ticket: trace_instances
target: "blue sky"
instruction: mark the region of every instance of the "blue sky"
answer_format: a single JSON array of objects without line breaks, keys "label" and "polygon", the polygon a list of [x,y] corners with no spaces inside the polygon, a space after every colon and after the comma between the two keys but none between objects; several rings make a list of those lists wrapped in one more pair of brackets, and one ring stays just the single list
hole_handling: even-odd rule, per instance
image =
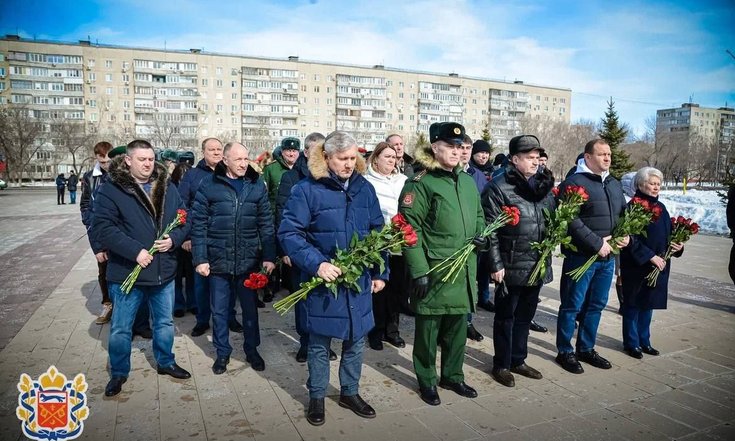
[{"label": "blue sky", "polygon": [[613,96],[621,118],[641,134],[646,118],[654,115],[657,108],[676,107],[690,99],[706,107],[735,106],[735,60],[725,50],[735,53],[735,0],[668,1],[555,1],[387,0],[359,1],[313,0],[259,1],[139,0],[79,1],[5,0],[0,3],[0,31],[32,38],[75,41],[89,37],[98,43],[181,49],[200,48],[210,51],[274,57],[296,55],[306,59],[444,72],[572,88],[572,119],[598,119],[603,115],[608,97]]}]

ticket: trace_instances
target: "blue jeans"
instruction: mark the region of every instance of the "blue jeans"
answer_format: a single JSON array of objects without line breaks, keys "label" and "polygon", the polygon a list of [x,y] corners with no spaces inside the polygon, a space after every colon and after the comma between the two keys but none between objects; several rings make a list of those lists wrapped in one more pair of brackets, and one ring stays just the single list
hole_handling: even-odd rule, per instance
[{"label": "blue jeans", "polygon": [[[309,339],[307,364],[309,372],[307,383],[310,399],[321,399],[325,397],[329,382],[330,372],[329,353],[332,337],[311,333]],[[340,392],[341,396],[352,396],[358,394],[362,366],[364,345],[364,336],[357,340],[345,340],[342,344],[342,356],[340,360],[339,370]]]},{"label": "blue jeans", "polygon": [[219,357],[229,357],[233,350],[229,342],[229,311],[235,298],[239,298],[242,311],[242,323],[244,330],[244,351],[246,355],[255,353],[260,340],[257,305],[257,292],[245,287],[243,284],[249,275],[234,276],[223,274],[210,274],[209,278],[213,331],[213,344]]},{"label": "blue jeans", "polygon": [[562,354],[574,352],[574,348],[571,343],[575,328],[575,319],[579,317],[579,327],[576,344],[576,350],[581,353],[594,349],[595,342],[602,311],[607,304],[609,291],[613,280],[615,264],[614,258],[604,261],[596,261],[582,277],[578,282],[574,282],[566,273],[580,267],[587,261],[588,257],[574,254],[564,259],[560,284],[560,293],[561,303],[558,315],[556,344],[558,352]]},{"label": "blue jeans", "polygon": [[627,303],[622,304],[623,326],[623,340],[624,348],[629,349],[651,346],[650,339],[650,327],[653,311],[652,309],[641,309]]},{"label": "blue jeans", "polygon": [[[197,309],[196,320],[196,325],[209,325],[212,313],[210,303],[210,293],[209,278],[202,276],[194,271],[194,295],[196,302]],[[233,295],[230,300],[230,320],[234,320],[236,316],[235,305],[235,298]]]},{"label": "blue jeans", "polygon": [[70,202],[71,204],[75,204],[76,200],[76,191],[69,190]]},{"label": "blue jeans", "polygon": [[128,295],[123,292],[120,284],[110,282],[109,287],[114,306],[112,316],[108,349],[111,368],[111,376],[116,377],[128,377],[130,370],[130,363],[132,332],[133,323],[140,304],[144,302],[148,303],[153,320],[153,355],[159,367],[170,367],[175,361],[172,349],[174,337],[174,329],[172,315],[174,290],[173,281],[164,285],[154,286],[134,286]]}]

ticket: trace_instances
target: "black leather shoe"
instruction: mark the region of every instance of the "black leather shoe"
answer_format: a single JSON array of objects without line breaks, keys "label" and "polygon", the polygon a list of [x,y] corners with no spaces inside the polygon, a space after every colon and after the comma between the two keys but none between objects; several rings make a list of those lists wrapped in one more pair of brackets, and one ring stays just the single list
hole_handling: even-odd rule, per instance
[{"label": "black leather shoe", "polygon": [[484,339],[483,335],[478,332],[471,322],[470,324],[469,322],[467,329],[467,338],[478,342],[483,340]]},{"label": "black leather shoe", "polygon": [[476,398],[478,394],[475,389],[466,384],[464,381],[460,382],[451,382],[447,380],[441,379],[439,383],[440,387],[451,390],[459,395],[470,398]]},{"label": "black leather shoe", "polygon": [[212,367],[212,370],[215,375],[219,375],[224,373],[227,369],[227,365],[229,362],[229,357],[218,357],[215,361]]},{"label": "black leather shoe", "polygon": [[325,402],[324,397],[320,399],[310,399],[307,414],[307,421],[311,424],[315,426],[319,426],[324,424],[325,420]]},{"label": "black leather shoe", "polygon": [[329,352],[329,359],[330,361],[334,361],[337,360],[337,355],[334,351],[330,349]]},{"label": "black leather shoe", "polygon": [[243,331],[243,327],[235,318],[228,323],[230,331],[236,333],[242,333]]},{"label": "black leather shoe", "polygon": [[197,337],[203,335],[206,331],[210,329],[210,325],[208,324],[198,324],[192,329],[191,334],[192,337]]},{"label": "black leather shoe", "polygon": [[543,377],[541,373],[537,370],[529,366],[525,363],[521,363],[523,364],[513,367],[511,367],[510,371],[517,374],[533,379],[542,379]]},{"label": "black leather shoe", "polygon": [[624,351],[626,354],[633,358],[640,359],[644,358],[643,357],[643,353],[641,349],[642,348],[625,348]]},{"label": "black leather shoe", "polygon": [[263,298],[263,302],[264,302],[268,303],[273,301],[274,297],[274,293],[270,288],[266,287],[265,289],[264,287]]},{"label": "black leather shoe", "polygon": [[307,347],[300,347],[296,355],[296,361],[300,363],[306,362],[307,360],[308,355],[308,351]]},{"label": "black leather shoe", "polygon": [[420,387],[420,396],[422,400],[428,404],[433,406],[437,406],[441,403],[440,398],[438,394],[436,386],[432,386],[430,387]]},{"label": "black leather shoe", "polygon": [[152,330],[149,328],[143,328],[145,329],[134,330],[133,332],[133,336],[137,335],[144,339],[152,339],[153,335]]},{"label": "black leather shoe", "polygon": [[112,377],[106,386],[105,391],[105,396],[111,397],[116,395],[120,393],[123,384],[127,381],[127,377]]},{"label": "black leather shoe", "polygon": [[374,350],[379,351],[383,350],[384,346],[381,340],[377,338],[370,338],[369,336],[368,341],[370,348]]},{"label": "black leather shoe", "polygon": [[595,367],[602,369],[610,369],[612,366],[610,362],[601,356],[593,349],[593,350],[582,352],[578,352],[577,355],[578,359],[587,363]]},{"label": "black leather shoe", "polygon": [[486,302],[479,302],[477,303],[477,307],[478,307],[485,310],[489,312],[495,312],[495,306],[493,302],[492,301],[488,301]]},{"label": "black leather shoe", "polygon": [[529,327],[530,330],[536,332],[544,333],[548,332],[548,331],[547,327],[541,325],[532,320]]},{"label": "black leather shoe", "polygon": [[400,336],[390,337],[391,336],[384,338],[384,341],[388,342],[388,343],[397,348],[405,348],[405,342]]},{"label": "black leather shoe", "polygon": [[515,387],[515,382],[514,377],[511,372],[507,369],[494,368],[491,372],[492,377],[499,383],[507,387]]},{"label": "black leather shoe", "polygon": [[641,346],[641,351],[649,355],[656,356],[660,355],[660,351],[657,350],[651,346],[643,346],[642,348]]},{"label": "black leather shoe", "polygon": [[173,317],[179,318],[184,317],[185,313],[185,310],[178,309],[180,310],[174,310],[173,315]]},{"label": "black leather shoe", "polygon": [[180,379],[187,379],[191,377],[191,374],[187,371],[179,366],[175,363],[168,367],[164,367],[158,366],[157,371],[159,375],[169,375],[175,378]]},{"label": "black leather shoe", "polygon": [[257,299],[257,308],[261,309],[264,308],[265,308],[266,304],[260,299]]},{"label": "black leather shoe", "polygon": [[376,414],[374,409],[367,403],[361,398],[359,394],[348,396],[341,395],[339,401],[339,406],[350,409],[356,414],[364,418],[375,418]]},{"label": "black leather shoe", "polygon": [[255,371],[265,371],[265,362],[256,350],[256,352],[246,355],[246,360],[251,366]]},{"label": "black leather shoe", "polygon": [[559,353],[556,358],[555,361],[563,367],[567,371],[571,373],[578,374],[582,374],[584,371],[575,354],[570,352],[565,354]]}]

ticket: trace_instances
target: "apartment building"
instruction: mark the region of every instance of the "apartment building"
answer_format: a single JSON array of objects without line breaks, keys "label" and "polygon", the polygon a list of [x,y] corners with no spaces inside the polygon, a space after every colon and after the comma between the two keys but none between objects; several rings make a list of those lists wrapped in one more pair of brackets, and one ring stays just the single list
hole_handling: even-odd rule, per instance
[{"label": "apartment building", "polygon": [[391,132],[401,134],[409,146],[419,132],[426,134],[431,123],[438,121],[456,121],[464,124],[470,137],[478,138],[487,128],[499,149],[506,149],[509,139],[519,133],[519,123],[522,118],[547,116],[570,122],[571,89],[463,76],[454,72],[444,74],[388,68],[382,65],[362,66],[301,60],[294,56],[282,59],[211,53],[198,50],[163,50],[95,44],[89,41],[73,43],[28,40],[9,35],[0,39],[0,103],[26,104],[34,118],[46,119],[64,118],[92,125],[97,133],[118,144],[137,136],[149,139],[158,147],[196,150],[201,139],[212,135],[227,140],[241,140],[255,152],[272,148],[285,136],[303,137],[314,131],[326,133],[339,129],[352,133],[361,145],[369,149]]}]

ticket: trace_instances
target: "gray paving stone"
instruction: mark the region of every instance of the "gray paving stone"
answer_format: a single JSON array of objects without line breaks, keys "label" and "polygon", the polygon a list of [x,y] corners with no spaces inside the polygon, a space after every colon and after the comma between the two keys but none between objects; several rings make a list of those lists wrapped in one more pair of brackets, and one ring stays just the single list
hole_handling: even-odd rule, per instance
[{"label": "gray paving stone", "polygon": [[635,403],[624,403],[613,406],[609,410],[627,419],[648,427],[653,430],[669,437],[677,439],[690,434],[696,432],[696,429],[679,423],[665,416],[647,409]]}]

